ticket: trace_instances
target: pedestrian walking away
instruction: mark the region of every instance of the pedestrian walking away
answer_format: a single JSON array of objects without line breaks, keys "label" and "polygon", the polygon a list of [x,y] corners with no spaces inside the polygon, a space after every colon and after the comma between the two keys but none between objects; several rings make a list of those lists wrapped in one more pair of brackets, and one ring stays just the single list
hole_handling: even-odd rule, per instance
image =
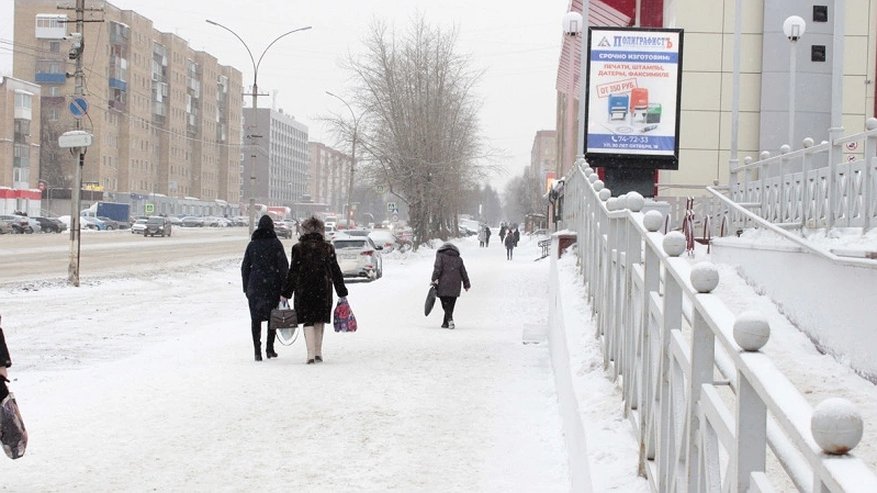
[{"label": "pedestrian walking away", "polygon": [[514,228],[513,234],[514,240],[514,246],[517,247],[520,239],[520,232],[517,226],[517,224]]},{"label": "pedestrian walking away", "polygon": [[[248,300],[251,319],[251,329],[255,360],[262,361],[261,350],[261,325],[263,321],[269,321],[271,310],[277,306],[280,299],[281,290],[288,270],[288,261],[282,244],[275,233],[273,220],[267,214],[259,219],[258,227],[253,233],[244,255],[241,267],[243,290]],[[265,352],[268,359],[278,357],[274,349],[274,343],[277,331],[268,325]]]},{"label": "pedestrian walking away", "polygon": [[504,242],[505,237],[507,233],[507,228],[505,224],[506,223],[502,223],[500,227],[499,234],[501,243],[502,242]]},{"label": "pedestrian walking away", "polygon": [[468,292],[471,286],[469,278],[458,248],[450,243],[444,243],[437,251],[431,281],[436,287],[436,293],[441,302],[444,313],[442,328],[455,329],[453,315],[456,302],[461,293],[461,285]]},{"label": "pedestrian walking away", "polygon": [[486,238],[486,234],[484,228],[480,226],[477,235],[479,242],[479,247],[485,247]]},{"label": "pedestrian walking away", "polygon": [[511,231],[506,234],[504,241],[504,245],[507,253],[507,260],[512,260],[513,256],[513,250],[516,245],[515,236]]},{"label": "pedestrian walking away", "polygon": [[334,247],[324,238],[325,226],[323,221],[315,217],[310,217],[300,224],[302,235],[297,243],[292,247],[288,272],[281,295],[283,299],[293,299],[293,305],[300,323],[304,325],[304,333],[307,349],[307,364],[323,362],[322,345],[325,324],[331,323],[333,299],[332,286],[339,298],[346,298],[348,294],[337,259]]},{"label": "pedestrian walking away", "polygon": [[485,235],[485,247],[489,247],[489,244],[491,233],[489,226],[485,225],[484,227]]}]

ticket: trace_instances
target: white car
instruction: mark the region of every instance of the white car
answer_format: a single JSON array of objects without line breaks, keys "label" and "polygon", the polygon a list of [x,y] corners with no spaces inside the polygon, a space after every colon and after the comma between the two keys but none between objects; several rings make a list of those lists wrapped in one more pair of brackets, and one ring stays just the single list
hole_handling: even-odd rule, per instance
[{"label": "white car", "polygon": [[132,234],[138,234],[143,235],[146,229],[147,219],[143,218],[136,220],[132,225],[130,229]]},{"label": "white car", "polygon": [[380,250],[369,237],[353,237],[339,233],[332,241],[342,273],[345,278],[365,278],[372,280],[380,278],[383,274]]},{"label": "white car", "polygon": [[390,230],[382,229],[377,229],[370,232],[368,236],[374,243],[382,248],[382,253],[387,253],[393,251],[396,247],[397,243],[397,239]]}]

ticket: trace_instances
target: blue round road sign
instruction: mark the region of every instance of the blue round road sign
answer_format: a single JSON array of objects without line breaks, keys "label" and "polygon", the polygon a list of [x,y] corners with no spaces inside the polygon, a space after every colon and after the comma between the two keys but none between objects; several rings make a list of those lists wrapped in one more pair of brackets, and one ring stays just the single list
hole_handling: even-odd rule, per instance
[{"label": "blue round road sign", "polygon": [[77,97],[69,104],[69,110],[74,118],[82,118],[88,111],[88,104],[85,98]]}]

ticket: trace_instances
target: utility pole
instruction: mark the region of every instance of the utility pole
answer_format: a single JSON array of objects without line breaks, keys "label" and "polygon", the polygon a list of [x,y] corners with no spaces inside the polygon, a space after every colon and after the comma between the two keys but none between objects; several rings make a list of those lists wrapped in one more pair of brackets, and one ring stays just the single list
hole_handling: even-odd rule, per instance
[{"label": "utility pole", "polygon": [[[68,282],[75,287],[79,287],[80,237],[81,222],[80,217],[80,207],[82,174],[87,146],[71,147],[71,152],[78,157],[75,168],[74,185],[71,195],[71,242],[70,259],[68,269]],[[82,66],[82,56],[85,48],[84,33],[84,22],[102,22],[102,20],[85,20],[84,16],[86,11],[102,11],[102,9],[86,9],[84,0],[76,0],[76,32],[72,35],[73,44],[68,57],[75,60],[75,70],[74,74],[75,80],[74,101],[84,101],[84,76]],[[82,125],[81,118],[87,111],[87,106],[80,108],[82,113],[76,120],[76,131],[81,130]],[[58,7],[59,9],[70,10],[70,7]]]}]

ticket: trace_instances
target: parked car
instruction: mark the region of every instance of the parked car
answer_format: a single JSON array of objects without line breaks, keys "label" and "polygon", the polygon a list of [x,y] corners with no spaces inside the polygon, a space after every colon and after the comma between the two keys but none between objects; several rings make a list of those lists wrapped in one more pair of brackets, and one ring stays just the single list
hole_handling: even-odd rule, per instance
[{"label": "parked car", "polygon": [[374,243],[376,245],[382,247],[382,253],[388,253],[392,251],[397,247],[398,241],[391,231],[382,229],[370,231],[368,236]]},{"label": "parked car", "polygon": [[181,222],[181,226],[186,227],[204,227],[204,222],[201,217],[193,216],[187,216],[182,218]]},{"label": "parked car", "polygon": [[63,222],[57,218],[44,217],[36,216],[32,218],[37,221],[41,225],[41,230],[46,233],[60,233],[67,230],[67,225]]},{"label": "parked car", "polygon": [[26,216],[14,215],[0,215],[0,219],[4,221],[9,223],[12,228],[13,233],[17,234],[28,233],[32,233],[33,231]]},{"label": "parked car", "polygon": [[126,229],[130,226],[127,222],[118,221],[105,216],[99,216],[96,218],[104,222],[106,230],[115,230]]},{"label": "parked car", "polygon": [[325,233],[324,235],[326,239],[331,241],[334,237],[335,236],[337,231],[334,225],[325,224]]},{"label": "parked car", "polygon": [[362,237],[348,236],[339,232],[332,241],[343,276],[352,278],[363,277],[372,280],[381,278],[383,274],[380,249],[369,237]]},{"label": "parked car", "polygon": [[167,216],[169,221],[170,221],[173,226],[181,226],[182,224],[182,219],[181,217],[173,216]]},{"label": "parked car", "polygon": [[149,236],[157,236],[159,235],[163,237],[167,236],[171,236],[172,230],[172,225],[168,218],[163,216],[150,216],[147,220],[144,232],[144,237]]},{"label": "parked car", "polygon": [[144,234],[146,228],[147,218],[140,219],[136,219],[132,225],[130,229],[132,234]]},{"label": "parked car", "polygon": [[80,230],[95,230],[102,231],[107,229],[107,225],[102,221],[94,217],[84,216],[80,216]]}]

